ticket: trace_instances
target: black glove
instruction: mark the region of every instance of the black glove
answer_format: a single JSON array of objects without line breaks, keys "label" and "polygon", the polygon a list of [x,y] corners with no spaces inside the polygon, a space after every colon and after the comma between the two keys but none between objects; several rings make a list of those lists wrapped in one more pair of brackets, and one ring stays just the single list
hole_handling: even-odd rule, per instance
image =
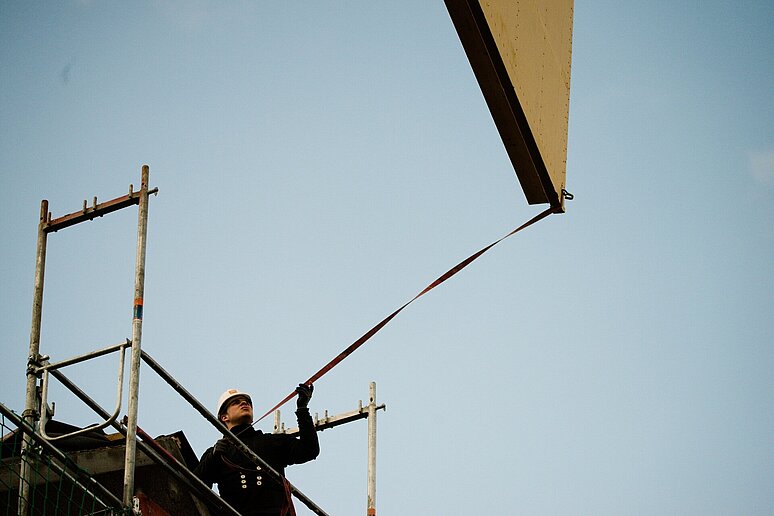
[{"label": "black glove", "polygon": [[215,445],[214,444],[213,454],[218,455],[227,456],[233,454],[235,447],[228,439],[224,437],[217,441]]},{"label": "black glove", "polygon": [[296,388],[296,392],[298,395],[297,404],[297,408],[307,408],[313,392],[313,385],[311,384],[307,385],[302,383]]}]

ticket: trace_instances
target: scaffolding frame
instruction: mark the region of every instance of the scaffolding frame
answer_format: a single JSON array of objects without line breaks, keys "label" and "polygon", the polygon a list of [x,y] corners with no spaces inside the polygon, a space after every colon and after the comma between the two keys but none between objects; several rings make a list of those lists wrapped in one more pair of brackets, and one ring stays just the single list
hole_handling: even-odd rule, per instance
[{"label": "scaffolding frame", "polygon": [[[47,199],[42,200],[39,218],[29,351],[26,374],[25,408],[18,420],[19,427],[23,428],[22,457],[33,456],[35,443],[46,442],[46,449],[59,450],[50,442],[110,426],[125,436],[126,445],[124,463],[123,510],[138,513],[134,494],[137,447],[170,474],[200,495],[210,506],[228,514],[240,514],[190,470],[153,441],[138,425],[139,381],[141,361],[145,363],[243,453],[270,476],[281,482],[287,482],[293,495],[317,515],[328,515],[303,493],[246,446],[178,382],[141,348],[149,195],[159,193],[157,188],[149,189],[149,165],[142,165],[141,188],[136,192],[130,184],[128,194],[99,204],[95,196],[90,207],[85,200],[81,210],[52,220]],[[47,242],[48,234],[135,205],[139,205],[132,319],[132,338],[118,344],[53,363],[49,356],[40,354],[40,342]],[[120,353],[116,405],[109,413],[60,371],[65,367],[116,352]],[[57,437],[47,436],[45,426],[53,412],[47,408],[49,376],[52,376],[103,419],[101,423]],[[315,425],[317,431],[368,417],[368,516],[375,516],[375,492],[376,410],[386,408],[375,404],[375,382],[370,385],[370,403],[365,409],[360,401],[358,411],[328,418],[327,413],[323,422],[316,418]],[[20,460],[18,514],[24,516],[28,515],[29,479],[33,473],[25,460]],[[123,395],[126,348],[131,348],[127,416],[118,421]]]},{"label": "scaffolding frame", "polygon": [[[157,193],[157,189],[149,190],[149,165],[143,165],[141,172],[141,188],[136,193],[131,184],[127,195],[99,204],[95,196],[90,207],[84,199],[82,210],[52,220],[47,199],[41,202],[38,230],[33,300],[25,398],[25,408],[22,414],[23,421],[32,428],[39,429],[41,417],[45,420],[48,410],[47,405],[43,404],[37,383],[42,372],[46,371],[46,376],[52,365],[45,365],[49,357],[40,354],[40,342],[47,242],[48,234],[113,212],[129,206],[139,205],[134,292],[134,301],[131,344],[132,351],[128,400],[128,419],[124,474],[124,485],[123,502],[125,507],[133,506],[134,490],[134,466],[136,458],[136,430],[139,389],[139,373],[142,327],[142,309],[143,305],[149,193]],[[18,514],[24,515],[28,514],[28,481],[32,473],[22,460]],[[29,435],[25,434],[22,450],[23,455],[29,451],[33,443]],[[109,416],[103,423],[104,427],[112,422]],[[121,391],[116,412],[120,410]],[[92,357],[87,355],[83,360]]]},{"label": "scaffolding frame", "polygon": [[[358,409],[329,417],[327,409],[322,419],[315,413],[314,426],[318,432],[362,419],[367,419],[368,448],[367,465],[367,503],[366,516],[376,516],[376,442],[377,410],[386,410],[386,404],[376,404],[376,382],[369,382],[369,404],[364,407],[361,399],[358,403]],[[282,433],[295,436],[300,430],[296,428],[286,429],[281,420],[281,413],[279,409],[274,412],[274,433]]]}]

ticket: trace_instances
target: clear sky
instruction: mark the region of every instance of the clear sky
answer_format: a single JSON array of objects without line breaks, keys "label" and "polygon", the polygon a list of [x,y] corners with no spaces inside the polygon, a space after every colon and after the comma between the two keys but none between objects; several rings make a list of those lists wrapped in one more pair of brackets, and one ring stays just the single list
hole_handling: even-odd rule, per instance
[{"label": "clear sky", "polygon": [[[371,341],[317,383],[311,410],[335,414],[355,409],[375,380],[379,402],[377,502],[378,514],[514,514],[537,515],[773,514],[774,498],[774,3],[769,1],[644,2],[591,0],[575,4],[567,189],[576,196],[563,215],[554,215],[499,245],[460,274],[407,308]],[[150,164],[151,185],[161,190],[150,205],[143,347],[210,408],[227,386],[252,391],[257,412],[263,412],[376,323],[453,265],[544,209],[527,204],[442,1],[217,2],[204,0],[123,2],[85,1],[0,2],[0,258],[2,285],[0,300],[0,401],[20,412],[23,408],[38,212],[44,197],[55,217],[78,210],[84,200],[117,198],[138,185],[141,165]],[[130,335],[137,209],[127,210],[50,235],[41,351],[58,360],[120,342]],[[366,506],[366,424],[361,422],[321,433],[322,455],[313,463],[289,468],[288,477],[331,515],[363,514]],[[219,435],[152,373],[142,369],[139,424],[153,436],[182,430],[200,455]],[[72,368],[67,374],[108,408],[115,403],[116,356]],[[59,388],[52,392],[59,420],[86,426],[97,418]]]}]

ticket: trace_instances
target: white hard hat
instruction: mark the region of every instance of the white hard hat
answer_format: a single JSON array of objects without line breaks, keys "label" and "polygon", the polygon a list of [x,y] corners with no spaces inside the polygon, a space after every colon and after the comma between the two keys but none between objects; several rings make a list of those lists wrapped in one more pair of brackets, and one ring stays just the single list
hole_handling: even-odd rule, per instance
[{"label": "white hard hat", "polygon": [[219,397],[217,406],[217,410],[216,414],[219,416],[223,411],[228,401],[237,396],[243,396],[247,397],[248,401],[252,406],[252,401],[249,394],[238,389],[232,389],[227,390]]}]

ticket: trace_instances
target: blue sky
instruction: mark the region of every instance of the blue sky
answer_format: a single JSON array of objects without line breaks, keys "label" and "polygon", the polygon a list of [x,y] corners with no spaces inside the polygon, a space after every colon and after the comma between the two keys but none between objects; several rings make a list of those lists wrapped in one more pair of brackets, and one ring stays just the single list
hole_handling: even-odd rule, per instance
[{"label": "blue sky", "polygon": [[[378,416],[377,508],[380,514],[771,514],[774,510],[774,301],[772,271],[774,252],[774,5],[770,2],[596,2],[575,4],[567,186],[575,196],[564,215],[554,215],[499,245],[453,279],[411,305],[371,341],[317,383],[311,409],[334,414],[354,409],[372,380],[388,410]],[[83,199],[124,196],[146,162],[159,192],[150,205],[143,347],[208,407],[227,386],[250,391],[260,413],[447,269],[543,209],[527,204],[442,2],[216,2],[198,1],[0,3],[0,263],[2,267],[0,401],[21,412],[29,332],[39,200],[48,198],[54,217],[80,209]],[[127,210],[50,236],[41,351],[58,360],[116,343],[130,335],[137,210]],[[366,427],[364,422],[321,433],[322,455],[313,463],[288,469],[289,478],[330,514],[362,514],[366,501]],[[140,425],[153,436],[182,430],[200,454],[218,435],[147,369],[142,369]],[[108,407],[115,403],[115,356],[72,368],[68,375]],[[61,389],[54,390],[58,419],[85,426],[96,419]]]}]

